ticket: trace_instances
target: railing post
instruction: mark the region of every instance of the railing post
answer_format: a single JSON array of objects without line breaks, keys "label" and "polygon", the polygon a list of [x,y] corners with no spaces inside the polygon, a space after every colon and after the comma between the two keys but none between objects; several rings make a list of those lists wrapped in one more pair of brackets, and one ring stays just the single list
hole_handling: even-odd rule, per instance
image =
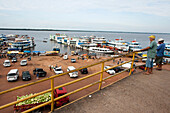
[{"label": "railing post", "polygon": [[134,51],[133,56],[131,66],[130,70],[129,75],[131,75],[134,62],[135,57],[135,53]]},{"label": "railing post", "polygon": [[51,81],[51,101],[52,99],[51,108],[51,112],[55,111],[54,110],[54,78],[52,78]]},{"label": "railing post", "polygon": [[99,86],[99,90],[101,90],[102,83],[103,79],[103,75],[104,67],[104,62],[102,62],[102,66],[101,69],[102,73],[101,73]]}]

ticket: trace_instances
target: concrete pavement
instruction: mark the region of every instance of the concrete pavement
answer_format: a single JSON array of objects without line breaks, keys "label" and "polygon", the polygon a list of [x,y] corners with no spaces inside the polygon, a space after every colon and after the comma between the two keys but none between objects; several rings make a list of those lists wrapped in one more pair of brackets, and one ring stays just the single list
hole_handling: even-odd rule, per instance
[{"label": "concrete pavement", "polygon": [[[72,104],[54,112],[55,113],[170,113],[170,70],[166,70],[158,71],[154,69],[154,74],[148,75],[144,75],[141,73],[136,73],[131,76],[124,79],[106,88],[91,95],[91,97],[87,97],[76,102]],[[170,69],[170,68],[166,66],[167,69]]]}]

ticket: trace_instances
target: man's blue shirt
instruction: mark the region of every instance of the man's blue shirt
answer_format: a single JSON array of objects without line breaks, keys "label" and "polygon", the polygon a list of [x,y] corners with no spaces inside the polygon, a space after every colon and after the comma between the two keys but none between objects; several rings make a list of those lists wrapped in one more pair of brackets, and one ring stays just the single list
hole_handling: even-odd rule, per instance
[{"label": "man's blue shirt", "polygon": [[157,56],[161,57],[165,55],[164,54],[165,44],[163,43],[161,44],[157,47]]}]

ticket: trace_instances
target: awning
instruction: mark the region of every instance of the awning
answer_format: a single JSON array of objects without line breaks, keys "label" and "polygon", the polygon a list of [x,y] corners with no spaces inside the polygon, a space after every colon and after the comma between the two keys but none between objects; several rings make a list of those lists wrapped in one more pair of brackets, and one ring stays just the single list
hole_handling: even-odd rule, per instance
[{"label": "awning", "polygon": [[147,54],[143,54],[142,57],[147,57]]},{"label": "awning", "polygon": [[96,56],[96,53],[88,53],[88,56]]},{"label": "awning", "polygon": [[21,49],[15,48],[12,48],[8,49],[8,51],[19,51]]},{"label": "awning", "polygon": [[24,53],[31,53],[31,51],[24,51]]},{"label": "awning", "polygon": [[31,51],[34,53],[45,53],[45,51]]},{"label": "awning", "polygon": [[20,52],[18,51],[8,51],[8,54],[14,54],[12,53],[18,54]]},{"label": "awning", "polygon": [[54,53],[60,53],[57,51],[46,51],[47,54]]},{"label": "awning", "polygon": [[20,52],[17,54],[24,54],[24,52]]},{"label": "awning", "polygon": [[87,54],[82,54],[83,56],[87,56]]}]

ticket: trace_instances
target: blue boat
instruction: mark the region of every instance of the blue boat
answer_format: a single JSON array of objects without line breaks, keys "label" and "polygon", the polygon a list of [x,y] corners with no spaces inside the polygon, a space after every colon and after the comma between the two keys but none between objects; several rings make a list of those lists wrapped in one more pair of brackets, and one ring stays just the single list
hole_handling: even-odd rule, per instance
[{"label": "blue boat", "polygon": [[170,57],[170,51],[164,51],[164,56],[166,57]]},{"label": "blue boat", "polygon": [[58,51],[58,54],[60,52],[60,48],[56,47],[53,47],[53,51]]},{"label": "blue boat", "polygon": [[165,47],[166,49],[170,49],[170,43],[165,43]]}]

